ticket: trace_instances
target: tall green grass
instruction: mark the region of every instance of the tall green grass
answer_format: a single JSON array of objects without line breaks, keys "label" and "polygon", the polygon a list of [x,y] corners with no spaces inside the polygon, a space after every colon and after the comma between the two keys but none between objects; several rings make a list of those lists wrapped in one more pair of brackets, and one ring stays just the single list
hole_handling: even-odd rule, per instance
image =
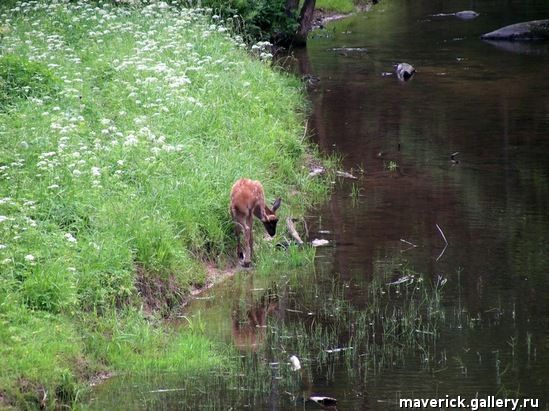
[{"label": "tall green grass", "polygon": [[[196,9],[177,9],[162,2],[139,8],[116,6],[106,2],[18,2],[14,8],[0,8],[2,41],[0,45],[0,308],[1,334],[0,395],[13,398],[22,386],[45,386],[50,390],[48,405],[55,406],[55,387],[67,386],[70,379],[81,380],[76,359],[87,364],[87,374],[106,369],[131,369],[133,363],[181,368],[201,344],[190,344],[195,350],[186,351],[180,347],[196,337],[177,339],[170,349],[170,333],[140,312],[142,296],[136,284],[138,271],[144,282],[166,281],[178,285],[172,295],[182,297],[189,286],[204,283],[203,259],[222,259],[233,253],[232,225],[228,213],[229,190],[235,179],[244,176],[262,180],[268,198],[283,197],[282,215],[299,215],[314,199],[324,194],[324,186],[307,178],[304,163],[306,144],[302,139],[305,103],[299,81],[270,67],[268,63],[250,58],[239,37],[231,37],[224,24]],[[39,331],[60,326],[59,339],[54,343]],[[195,361],[196,368],[213,366],[217,361]],[[203,351],[204,358],[215,359],[214,348]],[[177,351],[178,361],[168,362]],[[33,354],[25,358],[20,350]]]},{"label": "tall green grass", "polygon": [[350,13],[355,10],[355,5],[356,1],[350,0],[318,0],[316,3],[316,8],[328,12]]}]

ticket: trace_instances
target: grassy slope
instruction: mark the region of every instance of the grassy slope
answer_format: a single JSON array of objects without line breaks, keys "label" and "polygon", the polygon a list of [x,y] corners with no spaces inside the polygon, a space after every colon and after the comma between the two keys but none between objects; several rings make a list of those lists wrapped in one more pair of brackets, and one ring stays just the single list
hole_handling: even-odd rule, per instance
[{"label": "grassy slope", "polygon": [[352,13],[355,9],[355,2],[352,0],[317,0],[316,4],[316,8],[326,12],[347,13]]},{"label": "grassy slope", "polygon": [[19,4],[19,9],[7,11],[1,22],[0,75],[0,368],[0,396],[40,398],[40,389],[48,389],[48,405],[53,405],[56,397],[71,402],[78,393],[78,382],[101,370],[123,370],[151,368],[205,369],[223,362],[216,349],[195,331],[176,336],[143,316],[136,287],[136,266],[146,277],[173,278],[182,288],[205,281],[200,258],[218,258],[233,249],[227,207],[229,186],[241,175],[262,180],[268,197],[283,196],[282,213],[298,214],[308,203],[297,192],[315,194],[325,189],[310,182],[302,168],[305,148],[301,139],[303,98],[297,81],[249,58],[238,42],[228,37],[223,26],[209,21],[196,11],[147,6],[140,10],[83,3],[44,5]]}]

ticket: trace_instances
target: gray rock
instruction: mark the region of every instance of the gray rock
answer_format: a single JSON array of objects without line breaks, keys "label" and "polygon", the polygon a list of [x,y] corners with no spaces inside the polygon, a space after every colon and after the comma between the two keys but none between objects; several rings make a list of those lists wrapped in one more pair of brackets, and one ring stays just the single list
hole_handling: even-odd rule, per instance
[{"label": "gray rock", "polygon": [[482,35],[480,39],[487,40],[496,40],[519,41],[526,41],[549,40],[549,19],[544,20],[539,20],[517,23],[499,29]]},{"label": "gray rock", "polygon": [[471,10],[464,10],[466,11],[462,11],[454,13],[454,15],[458,18],[465,20],[473,19],[479,16],[479,13],[476,12]]},{"label": "gray rock", "polygon": [[396,69],[396,73],[399,80],[403,81],[407,81],[414,75],[416,71],[414,67],[407,63],[401,63],[397,65]]}]

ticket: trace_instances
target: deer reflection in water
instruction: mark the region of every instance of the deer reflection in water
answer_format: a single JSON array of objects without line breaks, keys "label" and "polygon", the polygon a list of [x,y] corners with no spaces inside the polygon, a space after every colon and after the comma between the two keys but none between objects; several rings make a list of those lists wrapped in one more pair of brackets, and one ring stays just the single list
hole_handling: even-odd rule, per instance
[{"label": "deer reflection in water", "polygon": [[267,326],[267,319],[270,314],[277,311],[279,307],[279,303],[277,295],[268,290],[263,293],[259,299],[254,301],[253,292],[250,287],[246,292],[246,305],[244,309],[238,304],[233,310],[232,315],[232,338],[236,347],[243,351],[257,351],[262,345],[265,339]]}]

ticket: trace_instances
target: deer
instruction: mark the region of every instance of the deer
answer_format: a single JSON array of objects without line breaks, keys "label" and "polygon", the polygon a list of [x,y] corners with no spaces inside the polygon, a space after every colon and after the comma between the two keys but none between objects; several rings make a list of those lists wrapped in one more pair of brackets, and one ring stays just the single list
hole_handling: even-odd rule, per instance
[{"label": "deer", "polygon": [[[257,217],[263,224],[266,231],[271,237],[275,236],[278,219],[276,212],[281,203],[281,198],[276,199],[270,209],[265,204],[264,192],[262,184],[258,181],[242,178],[235,182],[231,190],[230,211],[234,224],[235,233],[237,240],[237,253],[240,263],[243,267],[249,267],[251,263],[253,254],[253,216]],[[244,247],[241,246],[241,235],[244,235]]]}]

